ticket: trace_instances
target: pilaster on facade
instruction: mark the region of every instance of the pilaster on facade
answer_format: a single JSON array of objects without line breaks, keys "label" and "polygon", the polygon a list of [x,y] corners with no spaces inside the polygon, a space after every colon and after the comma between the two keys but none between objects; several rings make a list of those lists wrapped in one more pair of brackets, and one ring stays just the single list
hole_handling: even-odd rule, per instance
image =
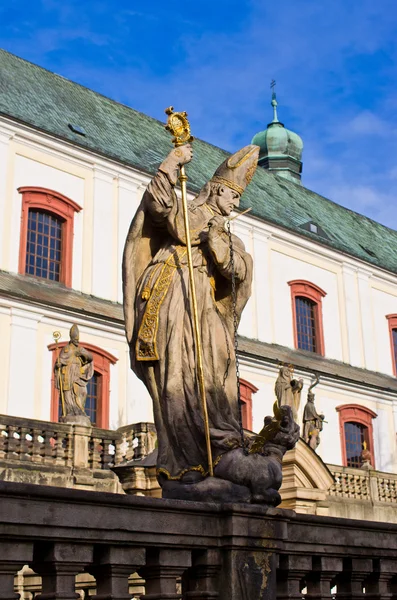
[{"label": "pilaster on facade", "polygon": [[253,292],[255,304],[254,308],[256,312],[256,338],[261,341],[270,342],[274,342],[273,317],[272,294],[272,280],[270,254],[270,247],[269,243],[272,237],[271,233],[253,228],[252,234],[254,269],[254,281]]},{"label": "pilaster on facade", "polygon": [[371,370],[377,370],[378,367],[376,355],[376,343],[375,328],[373,316],[372,291],[371,283],[372,271],[368,269],[359,268],[357,271],[359,310],[361,325],[361,334],[363,342],[364,360],[364,367]]},{"label": "pilaster on facade", "polygon": [[361,320],[358,291],[357,268],[347,263],[342,263],[342,270],[343,286],[347,325],[347,333],[349,349],[349,363],[355,366],[364,368],[365,360],[363,346],[363,336],[361,324]]}]

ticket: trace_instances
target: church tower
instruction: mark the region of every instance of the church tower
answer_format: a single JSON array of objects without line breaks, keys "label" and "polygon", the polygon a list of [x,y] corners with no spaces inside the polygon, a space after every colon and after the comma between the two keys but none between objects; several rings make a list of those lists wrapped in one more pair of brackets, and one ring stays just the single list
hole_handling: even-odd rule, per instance
[{"label": "church tower", "polygon": [[277,113],[277,107],[278,105],[275,92],[273,89],[271,104],[273,108],[273,119],[268,125],[266,130],[257,133],[253,138],[251,143],[260,146],[260,151],[258,165],[296,183],[301,183],[303,141],[299,135],[285,128],[283,123],[279,121]]}]

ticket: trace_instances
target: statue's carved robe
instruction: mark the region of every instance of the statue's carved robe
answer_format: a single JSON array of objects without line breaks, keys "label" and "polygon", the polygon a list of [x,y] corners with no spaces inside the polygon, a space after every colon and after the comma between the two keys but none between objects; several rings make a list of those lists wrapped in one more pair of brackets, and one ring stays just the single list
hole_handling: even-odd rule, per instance
[{"label": "statue's carved robe", "polygon": [[86,415],[84,411],[87,393],[87,383],[92,378],[94,371],[92,354],[81,346],[69,343],[62,348],[55,366],[55,384],[57,389],[60,390],[60,379],[61,379],[65,408],[65,415]]},{"label": "statue's carved robe", "polygon": [[322,422],[323,420],[322,415],[318,414],[313,401],[308,400],[306,404],[304,409],[303,420],[303,439],[308,443],[309,443],[312,431],[314,429],[318,430],[318,434],[322,429]]},{"label": "statue's carved robe", "polygon": [[294,379],[291,378],[291,370],[285,366],[279,368],[279,374],[275,384],[275,392],[278,402],[278,406],[285,405],[291,406],[293,413],[294,419],[297,419],[297,415],[299,410],[301,393],[303,385],[303,381]]},{"label": "statue's carved robe", "polygon": [[[167,477],[177,479],[190,469],[206,473],[208,466],[202,406],[197,382],[196,353],[188,292],[189,284],[182,205],[174,192],[172,178],[160,170],[148,187],[130,228],[125,247],[123,265],[124,305],[126,331],[129,344],[132,369],[145,384],[153,400],[155,424],[158,432],[158,470]],[[210,242],[208,238],[208,223],[215,215],[205,202],[209,189],[207,185],[207,191],[188,204],[198,313],[203,352],[204,372],[213,459],[215,464],[226,451],[241,445],[236,381],[231,286],[232,272],[228,237],[226,233],[219,234]],[[240,239],[233,235],[234,260],[237,294],[236,312],[238,320],[250,295],[252,276],[252,261]]]}]

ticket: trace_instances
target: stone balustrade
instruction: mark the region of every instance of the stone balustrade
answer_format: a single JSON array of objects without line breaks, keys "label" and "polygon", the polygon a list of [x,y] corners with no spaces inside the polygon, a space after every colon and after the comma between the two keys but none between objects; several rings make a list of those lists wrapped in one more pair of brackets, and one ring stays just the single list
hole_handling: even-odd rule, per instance
[{"label": "stone balustrade", "polygon": [[153,424],[140,423],[123,427],[117,430],[108,430],[95,427],[64,423],[56,423],[3,415],[0,415],[0,476],[2,480],[98,490],[124,493],[116,475],[109,469],[132,459],[139,459],[151,452],[154,448],[156,439]]},{"label": "stone balustrade", "polygon": [[378,471],[371,469],[360,469],[329,465],[328,466],[335,480],[328,492],[329,514],[335,516],[352,517],[360,519],[367,519],[379,521],[397,522],[397,475]]},{"label": "stone balustrade", "polygon": [[346,599],[397,600],[397,525],[297,514],[289,511],[250,505],[222,505],[175,501],[70,489],[0,482],[0,600],[16,600],[15,590],[31,598],[16,574],[26,564],[36,575],[35,600],[75,600],[88,596],[80,584],[83,579],[91,582],[90,597],[94,600],[127,600],[140,597],[146,600],[190,600],[194,599],[243,600],[301,600]]}]

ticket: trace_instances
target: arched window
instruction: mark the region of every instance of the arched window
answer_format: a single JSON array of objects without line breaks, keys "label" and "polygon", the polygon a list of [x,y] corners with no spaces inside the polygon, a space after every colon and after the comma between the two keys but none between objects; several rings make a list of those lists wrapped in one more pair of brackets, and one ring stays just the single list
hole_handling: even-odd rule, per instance
[{"label": "arched window", "polygon": [[393,372],[396,377],[397,375],[397,314],[386,315],[388,322],[390,338],[391,349],[392,361]]},{"label": "arched window", "polygon": [[322,312],[322,300],[326,293],[316,285],[304,280],[295,280],[287,283],[291,289],[292,308],[294,335],[294,343],[296,348],[305,350],[319,354],[324,356],[324,342]]},{"label": "arched window", "polygon": [[72,258],[74,213],[80,211],[81,207],[70,199],[57,192],[43,188],[33,187],[22,187],[17,189],[22,196],[21,231],[20,239],[19,274],[26,274],[51,281],[63,283],[70,288],[72,281]]},{"label": "arched window", "polygon": [[252,394],[257,392],[259,390],[254,385],[249,382],[245,380],[240,378],[240,396],[241,404],[242,420],[243,428],[252,431]]},{"label": "arched window", "polygon": [[360,468],[363,462],[362,457],[365,442],[367,450],[371,453],[371,464],[375,469],[375,462],[373,436],[373,426],[372,421],[377,415],[371,410],[363,406],[351,404],[339,406],[336,409],[339,413],[340,434],[341,440],[343,465],[349,467]]},{"label": "arched window", "polygon": [[[90,419],[92,424],[98,427],[106,429],[109,427],[109,410],[110,388],[110,365],[116,363],[118,359],[108,352],[98,347],[83,341],[82,346],[91,352],[93,356],[94,368],[94,373],[93,377],[88,383],[85,410]],[[51,405],[51,420],[57,422],[62,414],[62,409],[60,405],[59,391],[55,388],[54,373],[55,362],[57,358],[56,345],[51,343],[48,347],[52,354],[52,382]],[[65,346],[68,342],[62,342],[57,345],[59,350]]]}]

